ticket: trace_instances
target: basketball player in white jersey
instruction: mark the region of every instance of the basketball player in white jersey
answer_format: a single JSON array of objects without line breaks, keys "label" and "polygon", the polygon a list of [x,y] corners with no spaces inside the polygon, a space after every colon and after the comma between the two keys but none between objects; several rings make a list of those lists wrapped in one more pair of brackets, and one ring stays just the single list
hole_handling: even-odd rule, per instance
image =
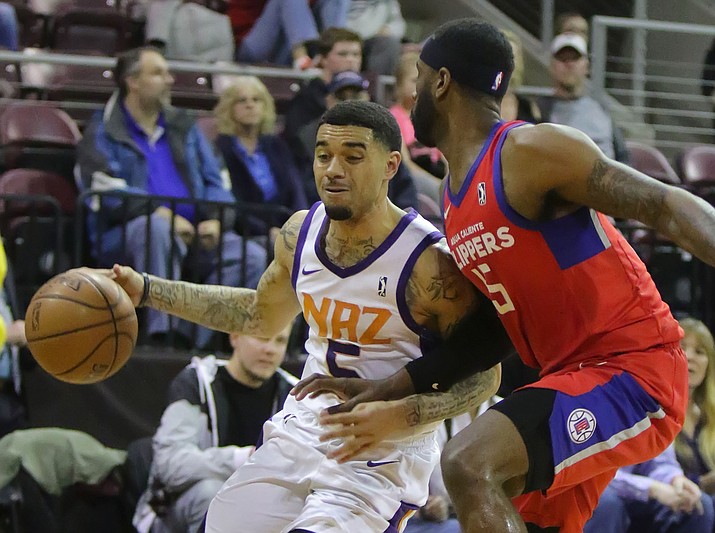
[{"label": "basketball player in white jersey", "polygon": [[[317,135],[314,165],[315,179],[322,202],[293,215],[284,225],[275,246],[275,258],[260,280],[257,290],[193,284],[156,278],[116,265],[111,274],[136,302],[218,330],[268,337],[283,329],[301,310],[310,327],[304,376],[319,374],[377,379],[388,377],[448,335],[463,316],[477,304],[472,286],[458,271],[439,232],[414,211],[404,212],[387,199],[388,184],[399,166],[401,141],[398,125],[387,109],[369,102],[343,102],[324,114]],[[400,434],[348,462],[339,462],[332,454],[343,442],[338,439],[323,441],[325,430],[319,423],[321,412],[342,399],[334,394],[289,396],[283,409],[264,424],[263,440],[251,458],[229,479],[213,501],[207,514],[207,533],[340,533],[401,532],[410,516],[427,500],[429,478],[439,456],[434,429],[441,420],[475,407],[495,393],[501,373],[497,367],[454,385],[448,392],[419,395],[390,403],[389,408],[376,411],[373,432],[403,430]]]}]

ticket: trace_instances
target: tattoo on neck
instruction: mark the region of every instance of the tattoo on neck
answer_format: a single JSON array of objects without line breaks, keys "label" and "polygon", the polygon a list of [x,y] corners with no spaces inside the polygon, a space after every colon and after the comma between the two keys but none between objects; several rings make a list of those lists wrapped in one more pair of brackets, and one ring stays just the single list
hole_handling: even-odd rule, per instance
[{"label": "tattoo on neck", "polygon": [[324,248],[327,256],[335,265],[343,268],[353,266],[368,256],[377,247],[373,241],[373,236],[366,239],[354,239],[350,238],[346,239],[333,237],[329,239],[324,239]]}]

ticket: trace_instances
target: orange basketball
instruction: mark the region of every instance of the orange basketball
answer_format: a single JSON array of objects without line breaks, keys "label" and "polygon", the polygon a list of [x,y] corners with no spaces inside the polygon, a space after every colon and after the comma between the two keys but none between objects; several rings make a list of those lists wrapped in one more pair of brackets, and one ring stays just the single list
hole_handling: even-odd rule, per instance
[{"label": "orange basketball", "polygon": [[89,272],[70,271],[56,276],[45,283],[34,295],[29,305],[25,319],[25,331],[29,348],[39,365],[50,374],[63,381],[79,384],[95,383],[103,380],[117,372],[126,362],[131,355],[137,339],[138,327],[135,309],[128,295],[118,284],[106,276]]}]

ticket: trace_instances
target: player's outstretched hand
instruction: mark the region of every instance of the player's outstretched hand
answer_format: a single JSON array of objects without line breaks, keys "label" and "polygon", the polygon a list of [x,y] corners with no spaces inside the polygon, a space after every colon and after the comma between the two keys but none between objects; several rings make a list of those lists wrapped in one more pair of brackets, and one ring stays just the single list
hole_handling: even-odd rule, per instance
[{"label": "player's outstretched hand", "polygon": [[338,447],[328,452],[327,456],[342,463],[355,458],[376,448],[386,439],[403,438],[413,434],[415,430],[415,421],[409,417],[410,409],[404,402],[398,401],[387,402],[383,401],[358,404],[351,412],[331,414],[323,412],[320,418],[320,424],[327,428],[319,439],[324,442],[336,439],[344,440]]}]

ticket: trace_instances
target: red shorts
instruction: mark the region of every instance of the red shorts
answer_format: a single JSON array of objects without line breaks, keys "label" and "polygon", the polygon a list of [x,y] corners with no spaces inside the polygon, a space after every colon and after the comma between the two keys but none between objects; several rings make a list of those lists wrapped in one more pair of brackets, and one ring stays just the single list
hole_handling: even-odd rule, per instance
[{"label": "red shorts", "polygon": [[[525,521],[543,528],[557,527],[561,533],[580,532],[596,506],[600,495],[621,466],[640,463],[655,457],[671,444],[683,424],[688,392],[687,360],[679,345],[674,344],[651,349],[645,352],[613,356],[586,366],[547,376],[505,399],[506,407],[495,408],[511,418],[521,433],[529,453],[530,472],[524,494],[514,499],[514,504]],[[553,400],[545,413],[537,413],[522,407],[521,412],[508,406],[511,401],[516,407],[520,393],[527,395],[540,394],[535,389],[543,389]],[[529,421],[540,418],[544,421],[541,425]],[[548,478],[533,472],[547,473]],[[538,401],[525,405],[539,405]]]}]

